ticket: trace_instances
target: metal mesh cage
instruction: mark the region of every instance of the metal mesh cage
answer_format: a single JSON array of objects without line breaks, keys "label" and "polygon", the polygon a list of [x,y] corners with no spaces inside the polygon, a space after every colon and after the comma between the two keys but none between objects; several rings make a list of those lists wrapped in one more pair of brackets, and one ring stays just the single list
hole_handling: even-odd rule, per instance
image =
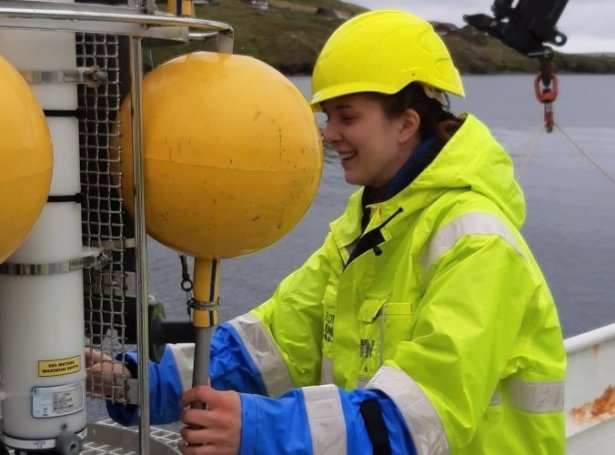
[{"label": "metal mesh cage", "polygon": [[[119,133],[119,112],[122,95],[122,85],[120,75],[120,37],[113,35],[80,33],[76,35],[78,67],[98,67],[106,76],[106,82],[99,85],[79,85],[79,132],[82,197],[82,222],[83,242],[85,246],[110,250],[113,258],[110,263],[101,267],[84,270],[84,313],[88,346],[109,356],[109,363],[121,365],[126,347],[127,333],[135,329],[127,324],[127,311],[130,304],[134,307],[134,287],[129,284],[134,281],[134,252],[127,247],[133,237],[131,222],[123,211],[123,204],[120,189],[122,178],[119,163],[120,154],[118,137]],[[102,382],[116,384],[105,390],[107,397],[123,403],[124,397],[122,382],[113,377],[110,381],[103,375],[99,384],[93,384],[93,396],[103,397]],[[114,365],[115,376],[125,377],[121,368]]]},{"label": "metal mesh cage", "polygon": [[[158,44],[184,43],[190,40],[216,38],[218,52],[232,52],[234,32],[228,24],[204,19],[158,14],[154,0],[90,0],[26,2],[12,0],[0,2],[0,29],[26,29],[75,33],[77,57],[76,70],[69,64],[67,69],[44,69],[31,73],[44,83],[73,83],[78,85],[78,105],[76,113],[71,110],[57,111],[58,116],[71,117],[76,114],[79,122],[80,195],[83,246],[94,250],[83,254],[90,260],[70,260],[69,267],[83,267],[84,291],[85,346],[103,353],[102,375],[96,375],[98,383],[90,384],[88,408],[104,407],[103,399],[123,404],[139,403],[139,431],[120,428],[105,422],[88,423],[88,440],[85,453],[178,453],[170,445],[176,445],[179,436],[176,432],[150,427],[146,372],[135,381],[129,381],[124,353],[138,345],[140,353],[138,370],[147,372],[147,359],[153,351],[149,332],[148,306],[146,238],[144,219],[142,156],[135,152],[134,167],[136,227],[124,209],[121,191],[122,178],[120,162],[119,115],[121,101],[132,85],[131,127],[134,148],[140,152],[142,134],[140,93],[143,71],[142,39],[152,40]],[[66,449],[58,434],[58,440],[44,440],[52,447]],[[41,443],[37,440],[16,443],[18,448]],[[93,419],[87,418],[92,422],[103,418],[100,413]],[[0,430],[4,426],[0,415]],[[0,452],[6,448],[0,443]]]}]

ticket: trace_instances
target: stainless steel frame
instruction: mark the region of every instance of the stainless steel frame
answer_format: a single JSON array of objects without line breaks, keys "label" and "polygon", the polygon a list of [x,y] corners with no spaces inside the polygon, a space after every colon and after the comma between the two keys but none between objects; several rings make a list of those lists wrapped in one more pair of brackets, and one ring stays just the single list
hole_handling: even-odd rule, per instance
[{"label": "stainless steel frame", "polygon": [[[155,3],[151,0],[129,0],[129,6],[110,6],[87,4],[76,4],[7,0],[0,3],[0,28],[110,34],[129,36],[129,43],[132,113],[132,131],[134,156],[136,264],[137,342],[139,348],[138,376],[140,416],[139,433],[139,453],[144,454],[153,453],[150,438],[148,383],[148,372],[147,363],[149,356],[147,270],[147,258],[144,205],[141,97],[143,59],[141,42],[144,37],[186,42],[190,39],[202,39],[217,38],[218,52],[231,53],[233,49],[234,31],[230,25],[205,19],[179,17],[155,11]],[[100,432],[108,434],[111,427],[104,427]],[[95,437],[98,430],[92,429]]]},{"label": "stainless steel frame", "polygon": [[183,41],[190,39],[190,27],[199,30],[192,35],[195,40],[222,35],[225,41],[233,40],[234,30],[229,24],[196,18],[184,18],[158,12],[151,14],[143,12],[141,5],[129,7],[83,4],[64,4],[34,1],[4,0],[0,5],[0,27],[18,29],[25,29],[117,34],[138,37],[162,38]]}]

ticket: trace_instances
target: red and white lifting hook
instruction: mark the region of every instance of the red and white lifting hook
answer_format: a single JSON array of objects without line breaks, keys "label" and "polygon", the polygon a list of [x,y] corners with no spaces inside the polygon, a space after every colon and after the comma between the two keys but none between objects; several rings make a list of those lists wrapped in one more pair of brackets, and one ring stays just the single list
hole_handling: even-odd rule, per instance
[{"label": "red and white lifting hook", "polygon": [[534,82],[535,93],[538,100],[540,102],[544,105],[544,119],[547,132],[552,132],[554,124],[553,108],[552,103],[556,100],[558,93],[558,79],[556,74],[551,69],[550,59],[541,59],[541,71],[537,73]]}]

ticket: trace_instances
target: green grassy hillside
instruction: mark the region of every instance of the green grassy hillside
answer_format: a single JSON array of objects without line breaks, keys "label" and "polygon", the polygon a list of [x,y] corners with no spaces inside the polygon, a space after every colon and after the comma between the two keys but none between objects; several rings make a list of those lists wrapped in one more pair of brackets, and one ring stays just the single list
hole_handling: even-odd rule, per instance
[{"label": "green grassy hillside", "polygon": [[[228,23],[235,28],[235,53],[253,56],[270,64],[286,74],[309,74],[320,49],[333,30],[344,21],[343,17],[349,17],[364,10],[363,8],[336,0],[269,0],[269,8],[265,11],[259,10],[240,0],[217,0],[217,5],[204,5],[196,7],[197,16]],[[538,63],[503,45],[497,40],[480,33],[475,33],[470,29],[460,29],[443,37],[462,73],[533,72],[537,70]],[[562,72],[615,73],[615,57],[601,57],[558,53],[554,60],[556,68]],[[176,55],[199,50],[213,50],[213,42],[192,42],[186,45],[155,47],[152,53],[155,65]],[[317,14],[320,8],[320,13],[335,11],[339,17],[332,17],[326,14]],[[165,9],[166,2],[159,7]]]}]

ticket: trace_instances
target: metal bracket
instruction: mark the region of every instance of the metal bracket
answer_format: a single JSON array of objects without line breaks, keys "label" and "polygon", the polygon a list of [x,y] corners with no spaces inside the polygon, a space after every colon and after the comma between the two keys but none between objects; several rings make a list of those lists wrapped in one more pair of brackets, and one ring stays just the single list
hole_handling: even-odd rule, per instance
[{"label": "metal bracket", "polygon": [[219,308],[219,301],[213,301],[215,302],[207,301],[201,301],[194,299],[190,299],[187,303],[188,307],[198,311],[213,311],[217,312]]},{"label": "metal bracket", "polygon": [[139,405],[139,383],[138,379],[134,378],[128,378],[124,377],[114,376],[113,379],[114,388],[117,387],[114,398],[118,401],[122,401],[128,404]]},{"label": "metal bracket", "polygon": [[91,67],[84,67],[73,70],[41,71],[43,70],[21,70],[19,71],[23,78],[30,84],[59,84],[64,83],[83,84],[91,88],[95,88],[108,81],[107,73],[103,71],[97,66]]},{"label": "metal bracket", "polygon": [[112,260],[112,252],[108,250],[91,250],[86,252],[83,256],[66,260],[60,262],[44,264],[29,264],[7,263],[0,264],[0,274],[9,275],[25,276],[40,275],[50,275],[69,272],[87,268],[91,268],[109,264]]}]

